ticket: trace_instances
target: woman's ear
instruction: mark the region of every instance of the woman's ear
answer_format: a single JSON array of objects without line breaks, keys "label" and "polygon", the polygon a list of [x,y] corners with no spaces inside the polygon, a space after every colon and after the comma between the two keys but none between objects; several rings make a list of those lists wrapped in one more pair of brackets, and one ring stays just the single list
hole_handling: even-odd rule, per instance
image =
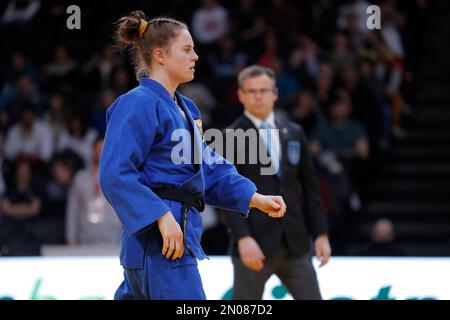
[{"label": "woman's ear", "polygon": [[161,48],[155,48],[153,51],[153,60],[158,63],[162,65],[166,64],[165,63],[165,53],[163,49]]}]

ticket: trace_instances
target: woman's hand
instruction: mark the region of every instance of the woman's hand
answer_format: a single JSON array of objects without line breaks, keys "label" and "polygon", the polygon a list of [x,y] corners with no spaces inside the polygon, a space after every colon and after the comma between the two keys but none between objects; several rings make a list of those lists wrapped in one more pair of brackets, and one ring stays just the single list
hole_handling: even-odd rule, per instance
[{"label": "woman's hand", "polygon": [[159,229],[163,239],[162,255],[163,255],[174,260],[182,256],[184,251],[183,234],[180,226],[170,211],[168,211],[162,216],[157,220]]},{"label": "woman's hand", "polygon": [[250,203],[250,207],[254,207],[262,211],[267,213],[270,217],[277,218],[283,217],[286,210],[286,204],[281,196],[276,196],[262,195],[258,193],[255,193],[252,198]]}]

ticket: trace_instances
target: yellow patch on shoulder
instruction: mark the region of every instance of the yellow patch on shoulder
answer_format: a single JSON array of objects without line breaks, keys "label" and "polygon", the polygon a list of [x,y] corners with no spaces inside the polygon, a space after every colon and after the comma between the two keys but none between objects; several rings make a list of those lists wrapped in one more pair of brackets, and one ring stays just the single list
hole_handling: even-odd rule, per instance
[{"label": "yellow patch on shoulder", "polygon": [[195,124],[196,124],[203,141],[204,141],[204,134],[202,124],[202,120],[200,119],[194,119]]}]

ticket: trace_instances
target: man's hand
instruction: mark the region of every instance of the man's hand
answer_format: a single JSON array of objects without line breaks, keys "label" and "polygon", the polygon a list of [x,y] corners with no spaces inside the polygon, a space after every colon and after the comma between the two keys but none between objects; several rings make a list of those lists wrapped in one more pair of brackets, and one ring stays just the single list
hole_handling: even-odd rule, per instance
[{"label": "man's hand", "polygon": [[328,236],[326,235],[320,235],[316,238],[315,243],[315,252],[317,259],[320,263],[319,267],[321,267],[327,264],[331,255],[331,247],[329,243]]},{"label": "man's hand", "polygon": [[254,207],[262,211],[267,213],[270,217],[277,218],[283,217],[286,210],[286,204],[281,196],[270,196],[262,195],[258,193],[255,193],[252,198],[250,203],[250,207]]},{"label": "man's hand", "polygon": [[169,210],[162,216],[157,220],[159,229],[163,239],[162,255],[166,256],[169,260],[171,258],[174,260],[181,257],[184,251],[183,234],[180,226]]},{"label": "man's hand", "polygon": [[256,271],[260,271],[264,266],[264,261],[265,257],[261,249],[253,237],[247,236],[238,240],[238,248],[241,260],[246,267],[252,270]]}]

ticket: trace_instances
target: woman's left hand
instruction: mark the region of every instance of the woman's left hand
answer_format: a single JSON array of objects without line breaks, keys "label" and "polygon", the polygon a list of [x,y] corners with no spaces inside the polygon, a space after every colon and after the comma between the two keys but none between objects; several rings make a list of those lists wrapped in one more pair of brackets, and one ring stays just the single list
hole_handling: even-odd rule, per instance
[{"label": "woman's left hand", "polygon": [[283,217],[286,211],[286,204],[281,196],[264,195],[258,194],[260,193],[255,193],[251,200],[250,207],[254,207],[268,214],[270,217],[277,218]]}]

